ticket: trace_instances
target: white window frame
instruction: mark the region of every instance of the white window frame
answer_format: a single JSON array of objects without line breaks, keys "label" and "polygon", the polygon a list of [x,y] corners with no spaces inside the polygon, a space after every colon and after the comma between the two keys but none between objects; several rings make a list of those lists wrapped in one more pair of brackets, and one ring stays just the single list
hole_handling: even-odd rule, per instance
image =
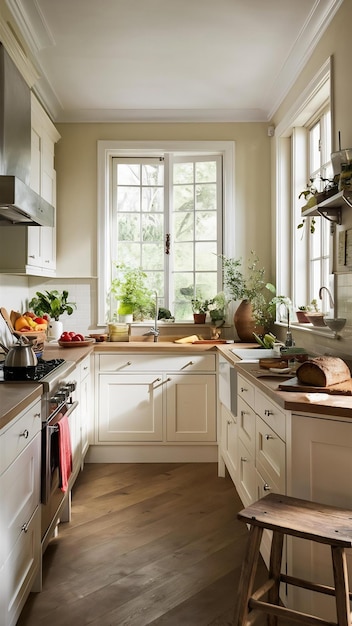
[{"label": "white window frame", "polygon": [[[295,150],[298,149],[301,155],[300,143],[305,146],[307,129],[304,128],[315,111],[319,110],[324,103],[329,99],[331,108],[332,101],[331,92],[331,58],[329,58],[320,69],[316,75],[299,97],[275,130],[276,172],[276,280],[277,292],[285,294],[292,299],[294,306],[306,304],[302,299],[309,291],[307,271],[308,261],[308,254],[298,254],[295,243],[300,235],[297,232],[297,205],[301,206],[302,202],[298,202],[299,193],[306,188],[308,167],[306,159],[296,158]],[[315,219],[325,219],[319,217]]]},{"label": "white window frame", "polygon": [[222,226],[223,248],[224,254],[230,256],[234,255],[235,227],[234,186],[234,170],[235,146],[234,141],[130,141],[98,140],[97,145],[98,172],[97,223],[97,247],[98,253],[97,264],[98,274],[97,279],[98,325],[106,325],[106,297],[111,283],[110,253],[111,249],[109,231],[109,211],[111,200],[112,157],[121,157],[160,156],[166,152],[189,153],[202,155],[210,153],[222,155],[223,164],[223,215]]}]

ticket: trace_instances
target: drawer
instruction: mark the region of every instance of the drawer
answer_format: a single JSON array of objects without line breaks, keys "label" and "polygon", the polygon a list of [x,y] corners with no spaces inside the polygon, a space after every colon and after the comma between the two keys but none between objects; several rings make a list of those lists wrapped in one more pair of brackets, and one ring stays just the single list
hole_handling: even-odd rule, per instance
[{"label": "drawer", "polygon": [[237,385],[238,389],[238,396],[244,400],[254,409],[255,389],[254,385],[245,378],[240,375],[238,375]]},{"label": "drawer", "polygon": [[124,354],[99,355],[99,370],[102,372],[117,372],[126,373],[140,371],[167,371],[184,372],[215,371],[216,367],[216,354],[212,355],[198,354],[194,355],[190,354],[170,356],[172,355],[145,355],[124,353]]},{"label": "drawer", "polygon": [[278,405],[270,400],[267,396],[256,389],[255,396],[255,410],[258,415],[278,434],[284,442],[286,438],[286,414]]},{"label": "drawer", "polygon": [[237,418],[238,424],[238,433],[240,438],[248,449],[250,453],[254,455],[255,451],[255,438],[256,416],[252,408],[245,402],[240,397],[238,400],[238,414]]},{"label": "drawer", "polygon": [[257,469],[266,479],[269,485],[271,485],[273,490],[282,493],[286,493],[286,448],[285,444],[275,432],[258,416],[256,416],[256,465]]},{"label": "drawer", "polygon": [[2,474],[5,470],[26,447],[41,429],[41,402],[37,401],[33,405],[14,420],[10,422],[9,427],[5,428],[1,431],[0,444],[0,474]]},{"label": "drawer", "polygon": [[86,377],[90,375],[91,371],[91,357],[89,354],[80,364],[80,379],[81,381],[85,379]]}]

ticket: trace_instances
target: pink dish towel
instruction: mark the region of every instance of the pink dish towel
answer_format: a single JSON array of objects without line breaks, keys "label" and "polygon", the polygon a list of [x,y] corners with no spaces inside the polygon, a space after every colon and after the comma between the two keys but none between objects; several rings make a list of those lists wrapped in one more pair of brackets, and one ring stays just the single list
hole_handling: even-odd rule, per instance
[{"label": "pink dish towel", "polygon": [[63,416],[58,423],[59,443],[59,464],[61,483],[60,487],[63,492],[66,492],[68,487],[68,480],[70,476],[72,469],[72,454],[69,424],[67,415],[63,415]]}]

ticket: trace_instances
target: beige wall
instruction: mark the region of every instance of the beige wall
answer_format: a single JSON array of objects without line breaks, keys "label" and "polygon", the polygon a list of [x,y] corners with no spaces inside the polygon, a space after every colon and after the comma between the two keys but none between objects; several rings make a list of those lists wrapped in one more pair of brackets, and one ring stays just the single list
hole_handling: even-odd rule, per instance
[{"label": "beige wall", "polygon": [[97,207],[97,140],[130,140],[161,141],[165,140],[212,141],[235,141],[235,207],[226,207],[230,211],[235,211],[236,216],[235,245],[235,256],[248,257],[251,249],[255,250],[268,270],[268,280],[270,277],[270,256],[272,247],[270,221],[270,140],[267,134],[267,124],[262,123],[212,124],[61,124],[57,126],[61,136],[56,153],[58,220],[58,272],[60,276],[97,276],[96,257]]}]

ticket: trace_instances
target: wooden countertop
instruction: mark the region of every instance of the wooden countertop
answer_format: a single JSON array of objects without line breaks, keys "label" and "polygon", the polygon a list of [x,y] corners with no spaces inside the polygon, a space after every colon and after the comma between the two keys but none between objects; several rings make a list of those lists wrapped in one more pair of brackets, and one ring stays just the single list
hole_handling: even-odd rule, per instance
[{"label": "wooden countertop", "polygon": [[[177,344],[171,341],[132,341],[128,342],[105,342],[93,343],[87,347],[63,348],[53,343],[45,344],[43,359],[63,358],[68,361],[73,361],[77,364],[92,352],[107,353],[122,352],[150,354],[157,353],[218,353],[224,356],[230,363],[234,365],[237,371],[251,380],[265,393],[283,409],[303,413],[337,416],[352,419],[352,397],[346,396],[331,396],[325,400],[317,402],[310,402],[304,392],[284,392],[278,390],[278,384],[283,379],[271,378],[258,378],[259,365],[254,363],[242,363],[231,351],[236,344]],[[4,426],[29,405],[34,399],[39,398],[42,392],[42,386],[38,383],[1,383],[0,388],[0,430]],[[258,345],[240,343],[242,348],[254,347]]]},{"label": "wooden countertop", "polygon": [[[309,389],[305,392],[288,392],[279,390],[277,385],[284,380],[276,377],[262,378],[257,374],[266,370],[261,370],[258,363],[242,363],[231,351],[231,345],[218,346],[219,352],[233,365],[239,373],[248,378],[252,382],[275,402],[285,410],[307,414],[317,414],[327,416],[334,416],[352,419],[352,396],[347,396],[331,395],[325,400],[319,400],[319,402],[311,401],[306,397],[309,393]],[[311,394],[314,400],[314,394]]]},{"label": "wooden countertop", "polygon": [[0,386],[0,429],[4,428],[12,420],[24,410],[35,400],[40,398],[42,394],[42,385],[37,383],[2,383]]}]

